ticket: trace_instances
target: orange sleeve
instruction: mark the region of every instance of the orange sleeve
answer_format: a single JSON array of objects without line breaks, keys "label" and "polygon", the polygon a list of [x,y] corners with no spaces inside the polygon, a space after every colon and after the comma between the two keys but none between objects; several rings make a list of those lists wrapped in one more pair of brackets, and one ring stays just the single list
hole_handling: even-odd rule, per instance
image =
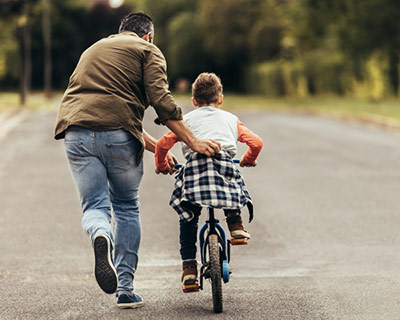
[{"label": "orange sleeve", "polygon": [[155,164],[157,168],[161,171],[164,171],[168,169],[167,155],[169,150],[173,147],[176,142],[180,141],[178,137],[171,131],[168,132],[168,133],[164,135],[161,139],[157,141],[156,145],[155,156]]},{"label": "orange sleeve", "polygon": [[238,141],[247,144],[249,148],[243,157],[243,160],[248,163],[253,163],[257,158],[263,146],[263,142],[261,138],[246,127],[238,120]]}]

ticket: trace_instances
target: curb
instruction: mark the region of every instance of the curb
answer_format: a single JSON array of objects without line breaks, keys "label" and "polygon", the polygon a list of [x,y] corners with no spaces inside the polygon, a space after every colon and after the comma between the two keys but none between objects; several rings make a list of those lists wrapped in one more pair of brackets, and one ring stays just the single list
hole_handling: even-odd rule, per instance
[{"label": "curb", "polygon": [[289,114],[293,114],[314,116],[323,118],[336,120],[364,125],[372,126],[387,130],[394,131],[400,131],[400,121],[394,119],[371,114],[357,115],[352,115],[340,112],[327,112],[312,110],[279,110],[278,112]]},{"label": "curb", "polygon": [[6,137],[6,135],[25,119],[28,113],[28,111],[24,110],[13,109],[9,109],[4,111],[0,113],[0,140],[1,140]]}]

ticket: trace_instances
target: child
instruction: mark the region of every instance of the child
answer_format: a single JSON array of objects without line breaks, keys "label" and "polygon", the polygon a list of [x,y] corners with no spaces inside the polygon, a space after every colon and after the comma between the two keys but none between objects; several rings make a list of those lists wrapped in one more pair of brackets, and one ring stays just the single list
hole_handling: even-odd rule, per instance
[{"label": "child", "polygon": [[[232,238],[250,238],[250,234],[243,227],[240,210],[244,205],[251,205],[251,199],[246,189],[242,176],[233,163],[232,159],[236,154],[237,148],[235,144],[239,141],[247,144],[249,148],[245,155],[240,159],[240,167],[254,167],[263,144],[261,139],[241,123],[237,117],[228,112],[219,110],[223,100],[221,79],[212,73],[201,73],[192,85],[192,101],[196,109],[190,112],[184,116],[184,121],[198,138],[206,139],[213,139],[221,144],[221,152],[210,158],[198,153],[193,152],[188,146],[182,143],[182,151],[187,161],[185,165],[177,174],[174,192],[171,198],[170,204],[180,216],[180,252],[183,264],[182,286],[192,287],[198,284],[197,279],[196,244],[199,215],[202,207],[222,208],[227,218],[228,227]],[[171,130],[157,142],[155,155],[156,173],[167,173],[172,171],[165,157],[168,152],[179,139]]]}]

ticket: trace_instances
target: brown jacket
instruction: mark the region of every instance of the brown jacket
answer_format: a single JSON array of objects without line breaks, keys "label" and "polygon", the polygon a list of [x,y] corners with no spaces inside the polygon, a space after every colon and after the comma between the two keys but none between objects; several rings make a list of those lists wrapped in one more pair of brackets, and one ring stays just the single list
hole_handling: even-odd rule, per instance
[{"label": "brown jacket", "polygon": [[137,158],[139,162],[142,157],[144,146],[142,122],[145,110],[150,104],[154,107],[158,117],[154,122],[164,124],[168,119],[177,120],[182,120],[182,112],[170,94],[168,87],[165,58],[159,49],[154,45],[147,42],[132,32],[124,32],[100,40],[87,49],[82,55],[70,79],[68,87],[64,94],[59,108],[55,132],[55,140],[64,138],[66,129],[71,125],[76,125],[100,131],[105,131],[123,128],[128,131],[142,143],[142,150]]}]

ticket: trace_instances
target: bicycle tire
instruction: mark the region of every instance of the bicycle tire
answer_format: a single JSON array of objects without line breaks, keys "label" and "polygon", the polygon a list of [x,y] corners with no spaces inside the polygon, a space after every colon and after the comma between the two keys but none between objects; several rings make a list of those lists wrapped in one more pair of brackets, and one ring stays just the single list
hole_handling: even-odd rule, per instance
[{"label": "bicycle tire", "polygon": [[214,313],[221,313],[223,306],[222,294],[221,273],[221,269],[220,250],[219,245],[218,236],[212,233],[209,237],[209,253],[210,273],[210,277],[212,286],[213,308]]}]

